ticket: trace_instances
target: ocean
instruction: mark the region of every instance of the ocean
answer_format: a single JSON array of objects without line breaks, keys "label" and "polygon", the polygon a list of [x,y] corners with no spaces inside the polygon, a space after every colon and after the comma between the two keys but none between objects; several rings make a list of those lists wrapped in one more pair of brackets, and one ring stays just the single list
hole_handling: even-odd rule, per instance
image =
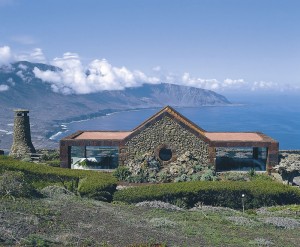
[{"label": "ocean", "polygon": [[[280,142],[280,149],[300,149],[300,95],[283,94],[261,95],[225,95],[233,104],[229,106],[208,106],[193,108],[174,108],[202,128],[208,131],[258,131],[266,134]],[[92,119],[68,123],[64,123],[60,132],[52,136],[52,139],[57,140],[74,132],[80,130],[131,130],[158,111],[160,109],[147,109],[141,110],[118,112]]]}]

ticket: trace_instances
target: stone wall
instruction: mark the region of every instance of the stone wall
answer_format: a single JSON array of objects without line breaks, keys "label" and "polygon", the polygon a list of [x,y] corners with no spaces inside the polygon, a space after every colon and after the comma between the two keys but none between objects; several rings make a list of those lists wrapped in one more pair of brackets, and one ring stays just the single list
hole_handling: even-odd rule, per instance
[{"label": "stone wall", "polygon": [[[127,154],[124,160],[124,165],[130,168],[131,172],[134,174],[138,174],[145,164],[145,158],[154,160],[159,163],[159,171],[163,171],[169,173],[175,169],[182,168],[187,170],[180,173],[194,173],[190,170],[196,165],[209,166],[208,144],[193,134],[187,129],[183,127],[167,116],[166,116],[147,127],[127,142],[121,150]],[[169,161],[164,161],[159,157],[160,149],[162,148],[166,148],[172,151],[172,157]],[[155,169],[158,169],[157,164]]]}]

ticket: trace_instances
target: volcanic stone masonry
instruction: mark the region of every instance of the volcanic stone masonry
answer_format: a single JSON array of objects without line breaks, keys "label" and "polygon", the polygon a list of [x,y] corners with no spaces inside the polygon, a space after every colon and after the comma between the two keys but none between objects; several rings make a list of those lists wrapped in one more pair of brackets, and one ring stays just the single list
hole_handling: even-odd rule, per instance
[{"label": "volcanic stone masonry", "polygon": [[16,109],[18,110],[14,110],[15,114],[14,119],[14,129],[13,140],[13,144],[11,148],[10,155],[18,158],[22,157],[27,154],[34,153],[36,152],[31,140],[31,134],[30,129],[29,116],[27,115],[30,111],[22,109]]},{"label": "volcanic stone masonry", "polygon": [[[204,164],[207,166],[209,163],[208,144],[181,126],[169,117],[165,116],[154,124],[148,127],[131,139],[122,147],[122,151],[127,153],[127,157],[124,162],[124,165],[131,168],[132,171],[139,170],[140,167],[131,167],[134,165],[140,166],[142,165],[134,161],[140,156],[145,154],[157,157],[162,162],[163,166],[167,166],[187,152],[193,157],[198,164]],[[169,158],[164,159],[161,154],[161,150],[169,150]],[[168,153],[164,154],[168,156]]]}]

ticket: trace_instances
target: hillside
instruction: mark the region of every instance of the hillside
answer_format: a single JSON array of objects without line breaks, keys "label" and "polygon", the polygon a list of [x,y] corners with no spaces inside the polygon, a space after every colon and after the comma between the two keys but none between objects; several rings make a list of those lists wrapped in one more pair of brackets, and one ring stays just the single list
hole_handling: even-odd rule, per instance
[{"label": "hillside", "polygon": [[115,110],[123,110],[140,108],[159,107],[167,105],[185,107],[197,107],[207,105],[223,105],[231,103],[225,97],[212,91],[196,88],[163,83],[159,84],[144,84],[143,86],[135,88],[127,88],[124,90],[118,90],[104,91],[88,94],[75,94],[65,95],[53,92],[51,84],[35,77],[33,70],[36,67],[44,71],[48,70],[53,71],[61,70],[59,68],[44,64],[25,62],[16,62],[10,66],[4,66],[0,68],[0,128],[1,148],[8,150],[11,144],[12,137],[11,135],[13,119],[13,109],[18,108],[28,108],[30,111],[30,116],[32,127],[32,133],[34,145],[39,148],[44,147],[56,147],[57,144],[47,139],[47,133],[51,132],[57,127],[59,122],[75,119],[84,119]]},{"label": "hillside", "polygon": [[[0,155],[0,246],[113,246],[140,247],[187,246],[191,247],[208,246],[298,246],[300,223],[299,217],[300,207],[299,203],[300,197],[299,189],[274,181],[269,175],[244,173],[233,173],[219,174],[219,181],[198,181],[174,183],[146,184],[131,184],[118,182],[111,173],[59,168],[44,164],[54,155],[49,153],[39,164],[19,161]],[[242,193],[246,193],[244,199],[241,198]]]},{"label": "hillside", "polygon": [[3,220],[0,225],[3,229],[0,233],[0,246],[38,246],[33,244],[38,242],[40,246],[105,246],[109,247],[118,246],[126,247],[142,246],[188,246],[192,247],[205,246],[209,247],[216,246],[246,247],[251,246],[270,246],[274,247],[289,246],[299,246],[299,217],[293,207],[299,210],[299,206],[289,206],[265,208],[250,210],[246,213],[226,208],[205,206],[186,210],[176,210],[128,205],[107,203],[93,200],[81,199],[66,195],[59,195],[55,198],[33,199],[22,199],[10,200],[0,199],[0,216]]}]

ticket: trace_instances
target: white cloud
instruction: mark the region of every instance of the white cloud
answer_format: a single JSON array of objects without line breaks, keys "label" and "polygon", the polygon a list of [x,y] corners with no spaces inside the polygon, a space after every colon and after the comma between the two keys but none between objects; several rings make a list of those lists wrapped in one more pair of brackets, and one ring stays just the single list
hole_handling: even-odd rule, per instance
[{"label": "white cloud", "polygon": [[275,82],[267,81],[262,81],[248,82],[243,79],[233,79],[227,78],[222,81],[215,79],[205,79],[198,77],[192,77],[189,73],[185,72],[181,77],[172,74],[162,77],[161,76],[162,81],[182,85],[189,86],[211,90],[221,92],[237,92],[266,91],[271,92],[269,91],[278,92],[287,91],[300,90],[300,86],[291,85],[285,84],[280,84]]},{"label": "white cloud", "polygon": [[8,85],[0,84],[0,92],[3,92],[9,90],[9,86]]},{"label": "white cloud", "polygon": [[55,58],[52,62],[53,65],[63,69],[60,71],[42,71],[37,68],[34,69],[35,76],[47,82],[52,82],[52,89],[57,92],[62,92],[66,94],[70,93],[83,94],[91,93],[106,90],[120,90],[129,87],[134,87],[142,85],[144,83],[156,83],[160,82],[159,78],[146,76],[143,72],[137,70],[131,71],[125,67],[118,68],[113,66],[105,59],[99,60],[93,60],[87,67],[83,66],[78,55],[75,53],[65,53],[62,58]]},{"label": "white cloud", "polygon": [[27,75],[23,73],[23,70],[20,70],[16,72],[16,75],[20,77],[24,82],[29,83],[32,79],[32,77]]},{"label": "white cloud", "polygon": [[299,86],[286,84],[280,84],[276,82],[268,81],[255,81],[251,86],[251,91],[259,91],[263,90],[270,91],[279,91],[283,92],[284,91],[288,91],[299,90],[300,88]]},{"label": "white cloud", "polygon": [[32,51],[21,54],[19,54],[15,55],[15,60],[20,61],[25,61],[41,63],[45,63],[46,61],[46,59],[41,48],[36,48],[32,50]]},{"label": "white cloud", "polygon": [[16,73],[17,77],[18,75],[24,82],[26,79],[26,78],[21,70],[17,72]]},{"label": "white cloud", "polygon": [[[88,65],[83,65],[79,56],[75,53],[66,52],[62,57],[54,58],[51,64],[59,68],[55,71],[48,70],[42,71],[36,67],[33,71],[36,77],[51,84],[51,88],[55,92],[66,94],[84,94],[97,92],[105,90],[121,90],[128,87],[136,87],[146,83],[150,83],[154,84],[163,82],[200,88],[221,92],[272,91],[287,91],[300,90],[300,86],[279,83],[267,81],[259,81],[249,82],[241,78],[235,79],[227,78],[222,81],[214,78],[206,78],[191,76],[188,72],[178,75],[164,71],[160,66],[152,67],[152,73],[156,76],[150,76],[138,70],[131,70],[125,67],[116,67],[111,64],[105,59],[98,59],[91,61]],[[46,59],[42,49],[36,48],[31,51],[20,54],[14,54],[9,46],[4,46],[0,48],[0,65],[8,65],[1,68],[2,72],[11,72],[12,68],[8,66],[9,62],[27,60],[25,61],[46,63]],[[20,78],[29,83],[30,77],[26,78],[27,66],[20,64],[16,73]],[[2,84],[2,90],[7,90]],[[14,86],[11,83],[7,85]]]},{"label": "white cloud", "polygon": [[15,86],[15,82],[14,82],[13,78],[10,78],[7,80],[7,84],[8,82],[11,86]]},{"label": "white cloud", "polygon": [[12,55],[11,50],[9,46],[2,46],[4,47],[0,47],[0,65],[7,64],[11,62],[12,60]]},{"label": "white cloud", "polygon": [[244,79],[230,79],[228,78],[224,80],[223,86],[226,87],[235,87],[240,88],[246,85],[247,84]]},{"label": "white cloud", "polygon": [[216,90],[220,89],[221,85],[219,81],[216,79],[206,79],[194,77],[191,77],[189,73],[185,72],[187,73],[184,73],[181,79],[183,85],[196,87],[211,90]]},{"label": "white cloud", "polygon": [[12,62],[17,61],[25,61],[42,63],[46,63],[46,59],[41,48],[36,48],[28,52],[21,53],[21,54],[14,54],[9,46],[2,46],[4,47],[0,47],[0,66],[2,65],[6,65]]},{"label": "white cloud", "polygon": [[24,64],[20,63],[18,66],[18,68],[20,68],[22,70],[26,70],[28,67]]},{"label": "white cloud", "polygon": [[153,71],[158,72],[162,70],[160,66],[156,66],[152,68]]}]

